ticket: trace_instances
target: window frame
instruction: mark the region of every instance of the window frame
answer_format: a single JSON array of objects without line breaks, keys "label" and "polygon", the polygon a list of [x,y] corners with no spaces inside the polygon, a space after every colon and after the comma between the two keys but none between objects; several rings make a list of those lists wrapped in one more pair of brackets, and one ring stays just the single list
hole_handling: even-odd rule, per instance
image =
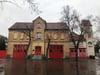
[{"label": "window frame", "polygon": [[37,24],[37,28],[41,28],[41,23],[39,21]]},{"label": "window frame", "polygon": [[37,32],[36,38],[39,40],[41,39],[41,34],[42,36],[41,32]]}]

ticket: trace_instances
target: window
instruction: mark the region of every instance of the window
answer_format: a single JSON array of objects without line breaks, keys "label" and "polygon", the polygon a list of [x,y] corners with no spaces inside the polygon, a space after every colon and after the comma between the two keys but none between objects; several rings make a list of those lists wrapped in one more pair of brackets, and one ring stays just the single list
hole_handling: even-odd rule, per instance
[{"label": "window", "polygon": [[82,51],[85,52],[85,50]]},{"label": "window", "polygon": [[70,51],[73,52],[73,50]]},{"label": "window", "polygon": [[17,45],[15,45],[14,48],[15,51],[17,46]]},{"label": "window", "polygon": [[18,37],[17,38],[18,34],[19,33],[15,33],[13,34],[13,38],[15,41]]},{"label": "window", "polygon": [[15,45],[14,48],[14,52],[16,52],[17,45]]},{"label": "window", "polygon": [[52,50],[49,51],[52,52]]},{"label": "window", "polygon": [[63,50],[60,50],[60,52],[63,52]]},{"label": "window", "polygon": [[59,52],[59,49],[57,49],[57,52]]},{"label": "window", "polygon": [[54,48],[53,52],[55,53],[56,52]]},{"label": "window", "polygon": [[49,48],[52,49],[52,45],[50,45]]},{"label": "window", "polygon": [[92,42],[88,42],[88,45],[92,45]]},{"label": "window", "polygon": [[37,32],[37,39],[41,39],[41,32]]},{"label": "window", "polygon": [[23,45],[21,45],[21,50],[23,50]]},{"label": "window", "polygon": [[20,45],[18,45],[18,49],[20,49]]},{"label": "window", "polygon": [[89,38],[91,38],[91,34],[89,32],[88,37]]},{"label": "window", "polygon": [[40,21],[37,25],[37,28],[41,28],[41,26]]},{"label": "window", "polygon": [[24,39],[24,33],[19,34],[21,35],[20,38],[21,40]]},{"label": "window", "polygon": [[60,49],[63,49],[63,46],[60,46]]},{"label": "window", "polygon": [[16,52],[16,50],[13,51]]},{"label": "window", "polygon": [[25,51],[27,49],[27,45],[25,45],[24,47]]},{"label": "window", "polygon": [[29,36],[26,36],[27,40],[29,40]]},{"label": "window", "polygon": [[79,45],[82,46],[83,44],[83,42],[80,42]]},{"label": "window", "polygon": [[73,42],[70,42],[70,45],[73,45]]},{"label": "window", "polygon": [[57,47],[57,52],[59,52],[59,44]]},{"label": "window", "polygon": [[20,45],[18,45],[18,49],[17,51],[18,53],[20,49]]},{"label": "window", "polygon": [[82,50],[79,51],[82,52]]},{"label": "window", "polygon": [[53,46],[53,49],[56,49],[56,46]]}]

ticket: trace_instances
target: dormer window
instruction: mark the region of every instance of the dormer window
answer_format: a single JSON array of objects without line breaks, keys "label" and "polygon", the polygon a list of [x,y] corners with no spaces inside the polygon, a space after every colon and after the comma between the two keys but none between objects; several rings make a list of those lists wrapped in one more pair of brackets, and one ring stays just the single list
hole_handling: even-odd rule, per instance
[{"label": "dormer window", "polygon": [[41,26],[40,21],[37,25],[37,28],[41,28]]}]

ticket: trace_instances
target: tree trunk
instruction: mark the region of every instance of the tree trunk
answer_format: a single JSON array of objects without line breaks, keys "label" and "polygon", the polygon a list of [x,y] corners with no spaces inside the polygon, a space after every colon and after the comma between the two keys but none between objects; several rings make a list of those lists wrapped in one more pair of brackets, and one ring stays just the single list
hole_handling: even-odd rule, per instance
[{"label": "tree trunk", "polygon": [[48,39],[48,43],[46,55],[46,56],[48,60],[48,51],[51,39]]},{"label": "tree trunk", "polygon": [[31,39],[29,39],[29,44],[28,42],[27,48],[25,52],[25,58],[27,58],[27,53],[29,49],[31,43]]},{"label": "tree trunk", "polygon": [[76,71],[77,75],[79,75],[79,68],[78,57],[78,47],[75,48],[76,52]]}]

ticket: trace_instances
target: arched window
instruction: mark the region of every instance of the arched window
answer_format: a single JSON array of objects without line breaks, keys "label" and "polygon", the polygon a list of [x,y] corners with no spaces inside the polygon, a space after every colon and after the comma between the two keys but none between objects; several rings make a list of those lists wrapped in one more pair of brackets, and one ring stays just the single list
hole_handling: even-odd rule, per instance
[{"label": "arched window", "polygon": [[88,42],[88,45],[92,45],[92,42]]}]

